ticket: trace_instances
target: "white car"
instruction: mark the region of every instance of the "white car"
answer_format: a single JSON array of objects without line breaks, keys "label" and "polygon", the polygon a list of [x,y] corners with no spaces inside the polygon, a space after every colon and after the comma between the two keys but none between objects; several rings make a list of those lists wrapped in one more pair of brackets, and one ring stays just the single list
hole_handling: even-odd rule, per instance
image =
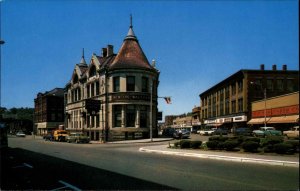
[{"label": "white car", "polygon": [[283,135],[284,135],[288,138],[299,138],[299,126],[296,126],[291,129],[292,130],[287,131],[283,131]]},{"label": "white car", "polygon": [[210,129],[198,130],[197,133],[199,133],[201,135],[212,135],[216,129],[217,128],[214,128]]},{"label": "white car", "polygon": [[25,137],[26,135],[24,132],[20,131],[16,133],[16,136],[19,137]]}]

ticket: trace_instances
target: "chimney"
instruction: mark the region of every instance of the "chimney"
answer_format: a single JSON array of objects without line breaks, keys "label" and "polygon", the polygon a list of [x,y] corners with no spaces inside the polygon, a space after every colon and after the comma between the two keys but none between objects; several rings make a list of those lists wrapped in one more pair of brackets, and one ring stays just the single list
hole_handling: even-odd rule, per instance
[{"label": "chimney", "polygon": [[107,49],[106,48],[102,48],[102,57],[106,57],[107,55]]},{"label": "chimney", "polygon": [[287,65],[285,63],[282,67],[283,72],[284,71],[287,71]]},{"label": "chimney", "polygon": [[107,45],[107,56],[110,56],[114,54],[113,51],[113,45]]},{"label": "chimney", "polygon": [[264,64],[261,64],[260,66],[260,70],[262,70],[263,72],[264,68]]},{"label": "chimney", "polygon": [[276,65],[272,65],[272,70],[275,71],[277,70],[277,66]]}]

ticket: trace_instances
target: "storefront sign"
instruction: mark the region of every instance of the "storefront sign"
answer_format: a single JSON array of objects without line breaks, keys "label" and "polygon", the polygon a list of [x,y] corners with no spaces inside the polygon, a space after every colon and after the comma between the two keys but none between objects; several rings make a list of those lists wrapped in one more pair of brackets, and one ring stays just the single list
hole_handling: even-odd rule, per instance
[{"label": "storefront sign", "polygon": [[119,93],[115,95],[112,95],[112,101],[140,101],[149,101],[150,103],[150,95],[141,94],[135,93]]},{"label": "storefront sign", "polygon": [[233,122],[242,122],[247,121],[247,116],[243,115],[244,116],[239,116],[233,117]]},{"label": "storefront sign", "polygon": [[[288,115],[299,114],[299,105],[292,105],[294,106],[290,106],[278,108],[266,109],[266,115],[267,117],[276,116],[281,116]],[[265,110],[260,110],[256,111],[252,111],[252,118],[264,117],[265,115]]]}]

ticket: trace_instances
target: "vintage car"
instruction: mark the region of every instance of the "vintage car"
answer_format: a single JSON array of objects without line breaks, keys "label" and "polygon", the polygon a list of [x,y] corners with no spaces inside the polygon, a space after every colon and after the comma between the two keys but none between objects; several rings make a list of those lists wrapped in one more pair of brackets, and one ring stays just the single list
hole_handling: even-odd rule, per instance
[{"label": "vintage car", "polygon": [[16,136],[19,137],[26,137],[26,134],[22,131],[20,131],[16,133]]},{"label": "vintage car", "polygon": [[217,129],[211,134],[216,135],[227,135],[228,133],[228,129],[224,128],[219,128]]},{"label": "vintage car", "polygon": [[197,133],[199,133],[201,135],[212,135],[216,129],[217,128],[212,128],[210,129],[206,129],[198,130]]},{"label": "vintage car", "polygon": [[183,129],[181,130],[176,130],[173,135],[174,138],[176,139],[180,139],[189,138],[190,136],[190,131],[186,130],[187,129]]},{"label": "vintage car", "polygon": [[242,127],[238,128],[236,128],[233,133],[233,134],[238,136],[241,135],[248,136],[252,135],[252,132],[250,128]]},{"label": "vintage car", "polygon": [[287,137],[288,138],[299,138],[299,126],[294,126],[291,130],[285,131],[283,131],[283,135]]},{"label": "vintage car", "polygon": [[90,142],[90,138],[89,137],[84,135],[84,134],[80,132],[75,132],[77,133],[71,133],[69,134],[71,135],[67,136],[66,141],[69,143],[73,142],[78,143],[88,143]]},{"label": "vintage car", "polygon": [[274,127],[260,127],[260,129],[259,130],[255,130],[252,132],[253,136],[258,137],[264,137],[272,135],[275,136],[280,136],[282,135],[281,131],[276,130]]}]

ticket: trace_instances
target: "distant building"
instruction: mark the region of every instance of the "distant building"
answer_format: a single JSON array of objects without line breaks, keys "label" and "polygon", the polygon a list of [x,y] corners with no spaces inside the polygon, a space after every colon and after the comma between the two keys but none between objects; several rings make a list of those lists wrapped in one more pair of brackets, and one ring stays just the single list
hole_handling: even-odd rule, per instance
[{"label": "distant building", "polygon": [[56,88],[48,92],[42,93],[38,93],[37,96],[34,100],[34,121],[36,130],[38,135],[44,135],[49,131],[51,131],[58,128],[59,126],[64,124],[64,89],[62,88]]},{"label": "distant building", "polygon": [[265,123],[268,126],[274,126],[281,130],[286,130],[291,128],[292,126],[299,125],[299,92],[295,92],[291,93],[269,98],[265,100],[259,100],[252,103],[252,110],[251,114],[252,118],[248,123],[250,125],[259,127],[260,126],[264,126]]},{"label": "distant building", "polygon": [[201,118],[206,126],[213,126],[233,128],[246,126],[251,117],[252,106],[251,103],[258,100],[264,99],[264,92],[266,92],[266,97],[272,97],[289,93],[294,92],[299,90],[299,71],[287,70],[287,66],[284,64],[282,70],[277,70],[276,65],[273,65],[272,70],[265,70],[262,64],[260,70],[240,70],[199,95],[201,100]]},{"label": "distant building", "polygon": [[166,116],[165,117],[165,125],[164,123],[165,128],[170,127],[173,125],[173,120],[176,119],[177,116],[175,115],[168,115]]},{"label": "distant building", "polygon": [[114,53],[112,45],[108,45],[107,48],[102,48],[102,52],[101,56],[93,55],[88,65],[83,56],[80,63],[76,65],[70,81],[66,86],[66,108],[66,130],[71,132],[78,131],[84,132],[86,135],[90,136],[91,140],[102,140],[133,139],[143,137],[149,137],[151,126],[153,135],[157,135],[157,89],[159,82],[159,72],[155,67],[155,63],[150,64],[145,55],[134,32],[131,24],[128,32],[118,53]]}]

